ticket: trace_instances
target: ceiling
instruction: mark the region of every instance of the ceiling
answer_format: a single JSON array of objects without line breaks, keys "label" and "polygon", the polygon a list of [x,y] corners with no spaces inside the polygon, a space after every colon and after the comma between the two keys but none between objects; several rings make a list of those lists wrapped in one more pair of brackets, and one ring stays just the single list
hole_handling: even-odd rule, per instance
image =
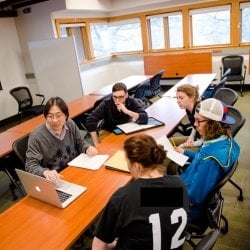
[{"label": "ceiling", "polygon": [[39,3],[45,1],[49,1],[47,0],[0,0],[0,17],[13,17],[17,16],[17,12],[16,9],[29,6],[34,4]]}]

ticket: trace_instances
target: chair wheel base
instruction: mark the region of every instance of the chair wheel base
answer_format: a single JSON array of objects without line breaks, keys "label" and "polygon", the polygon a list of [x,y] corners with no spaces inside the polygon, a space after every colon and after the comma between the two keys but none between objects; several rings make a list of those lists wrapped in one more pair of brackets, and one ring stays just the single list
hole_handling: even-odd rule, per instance
[{"label": "chair wheel base", "polygon": [[238,198],[239,201],[243,201],[244,199],[242,195],[239,195]]},{"label": "chair wheel base", "polygon": [[228,233],[228,228],[224,227],[223,226],[220,230],[223,235],[224,233],[224,235]]}]

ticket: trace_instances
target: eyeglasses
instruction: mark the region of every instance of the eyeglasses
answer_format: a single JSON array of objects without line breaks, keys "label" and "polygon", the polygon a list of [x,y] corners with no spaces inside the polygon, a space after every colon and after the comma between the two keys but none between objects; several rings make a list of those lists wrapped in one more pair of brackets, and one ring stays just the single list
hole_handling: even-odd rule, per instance
[{"label": "eyeglasses", "polygon": [[54,114],[49,114],[47,115],[47,119],[52,120],[56,118],[58,120],[62,118],[63,117],[64,117],[66,116],[62,113],[58,113]]},{"label": "eyeglasses", "polygon": [[201,120],[195,119],[195,123],[196,123],[200,126],[201,123],[208,121],[209,120],[204,119],[206,120]]},{"label": "eyeglasses", "polygon": [[116,96],[112,95],[113,99],[117,99],[120,100],[124,99],[126,95],[120,96]]}]

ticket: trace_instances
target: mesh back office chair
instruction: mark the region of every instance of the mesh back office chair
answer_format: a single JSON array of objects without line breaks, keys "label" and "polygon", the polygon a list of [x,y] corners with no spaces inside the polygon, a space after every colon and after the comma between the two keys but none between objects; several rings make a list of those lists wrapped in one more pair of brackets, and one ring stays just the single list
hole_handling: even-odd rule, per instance
[{"label": "mesh back office chair", "polygon": [[134,92],[133,97],[141,100],[142,102],[143,107],[146,108],[152,104],[152,102],[147,98],[146,97],[146,87],[148,87],[143,84],[145,83],[140,83],[142,84],[138,85]]},{"label": "mesh back office chair", "polygon": [[231,69],[231,73],[227,75],[227,82],[239,81],[240,83],[240,88],[241,96],[243,96],[243,92],[245,80],[246,71],[246,67],[245,65],[243,66],[244,59],[243,56],[237,55],[231,55],[223,57],[222,58],[222,67],[220,67],[221,75],[222,76],[226,71],[229,67]]},{"label": "mesh back office chair", "polygon": [[213,98],[215,98],[222,101],[223,102],[228,105],[233,106],[236,102],[238,100],[238,96],[237,92],[232,89],[228,88],[220,88],[214,93]]},{"label": "mesh back office chair", "polygon": [[21,87],[16,87],[10,90],[9,93],[14,97],[18,104],[18,115],[20,115],[20,121],[21,121],[24,115],[30,115],[35,116],[43,113],[44,107],[43,103],[44,103],[45,98],[44,95],[39,94],[35,94],[41,98],[41,104],[39,105],[33,105],[33,99],[29,89],[25,86],[19,86]]},{"label": "mesh back office chair", "polygon": [[[224,199],[221,192],[222,187],[228,182],[234,173],[238,165],[238,162],[235,162],[233,166],[229,170],[222,178],[217,184],[214,188],[209,194],[206,200],[205,204],[204,219],[199,223],[193,224],[189,224],[188,226],[186,239],[188,243],[196,249],[196,245],[193,240],[199,238],[208,237],[206,233],[209,228],[221,231],[225,235],[228,231],[228,221],[226,217],[222,214]],[[224,225],[225,226],[221,227],[221,220],[224,220]]]},{"label": "mesh back office chair", "polygon": [[163,70],[162,70],[158,72],[149,80],[149,82],[145,84],[147,86],[145,90],[145,97],[148,99],[150,99],[156,96],[160,97],[161,89],[160,81],[165,71]]},{"label": "mesh back office chair", "polygon": [[[228,111],[229,115],[233,117],[236,121],[235,124],[231,125],[231,133],[233,137],[235,137],[237,133],[238,133],[245,123],[246,119],[245,118],[240,111],[236,108],[232,106],[228,106]],[[231,179],[229,181],[234,187],[238,189],[240,193],[238,197],[239,202],[240,201],[243,201],[243,192],[242,188],[238,185]]]}]

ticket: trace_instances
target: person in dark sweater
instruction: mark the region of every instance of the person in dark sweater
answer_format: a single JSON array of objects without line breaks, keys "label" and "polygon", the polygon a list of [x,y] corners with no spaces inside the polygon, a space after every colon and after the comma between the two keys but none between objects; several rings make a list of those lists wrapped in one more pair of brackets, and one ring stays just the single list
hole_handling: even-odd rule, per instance
[{"label": "person in dark sweater", "polygon": [[85,140],[83,135],[73,120],[69,119],[69,113],[68,108],[64,100],[59,97],[52,97],[47,102],[44,109],[44,117],[46,118],[46,122],[33,130],[29,136],[28,147],[26,154],[25,170],[36,175],[43,176],[47,179],[52,181],[56,181],[60,180],[60,176],[59,172],[66,167],[68,162],[74,158],[79,154],[83,152],[89,155],[93,155],[97,154],[97,149]]},{"label": "person in dark sweater", "polygon": [[103,100],[88,116],[86,120],[86,127],[90,133],[93,141],[96,146],[98,143],[98,139],[96,131],[99,122],[103,119],[103,129],[111,132],[118,124],[126,123],[132,121],[136,122],[139,124],[146,124],[148,120],[148,116],[142,104],[138,99],[128,96],[127,86],[123,83],[117,82],[119,83],[115,83],[112,89],[112,97],[108,99]]}]

